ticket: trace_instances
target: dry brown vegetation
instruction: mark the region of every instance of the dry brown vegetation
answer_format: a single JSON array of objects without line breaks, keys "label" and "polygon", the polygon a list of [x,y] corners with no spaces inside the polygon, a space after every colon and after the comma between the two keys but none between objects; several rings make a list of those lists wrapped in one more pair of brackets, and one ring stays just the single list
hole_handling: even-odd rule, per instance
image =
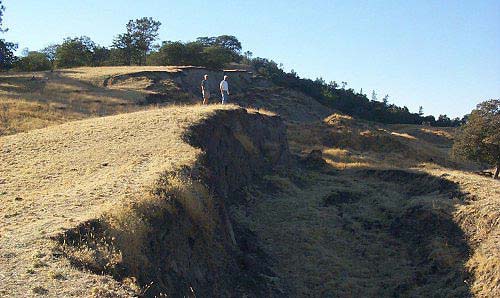
[{"label": "dry brown vegetation", "polygon": [[107,88],[103,86],[104,80],[112,76],[142,71],[177,71],[177,68],[161,67],[109,67],[95,68],[86,67],[72,69],[58,70],[51,72],[21,73],[0,73],[0,135],[6,135],[44,127],[69,121],[92,117],[110,115],[135,111],[145,109],[141,104],[150,92],[144,88],[145,81],[131,82],[125,86],[120,85]]},{"label": "dry brown vegetation", "polygon": [[[282,272],[312,272],[292,277],[296,290],[303,295],[311,291],[311,283],[319,285],[337,280],[331,288],[335,292],[324,292],[326,287],[318,286],[316,295],[340,294],[348,296],[359,295],[378,296],[400,295],[419,296],[456,296],[496,297],[500,294],[500,273],[499,269],[500,245],[500,186],[497,181],[474,174],[479,165],[455,160],[450,155],[454,132],[453,128],[438,128],[410,125],[384,125],[357,120],[349,116],[333,114],[322,122],[288,124],[290,145],[292,150],[301,156],[306,156],[311,150],[318,149],[323,152],[323,157],[331,168],[340,171],[330,175],[314,176],[307,184],[311,186],[311,190],[294,192],[288,199],[270,200],[259,206],[254,223],[264,234],[279,233],[268,237],[290,242],[281,247],[274,242],[270,244],[288,259],[302,258],[296,262],[283,264]],[[398,264],[408,256],[388,256],[385,245],[392,243],[398,247],[389,247],[392,252],[403,252],[405,243],[384,238],[385,231],[375,230],[374,234],[361,228],[355,224],[385,225],[389,212],[377,215],[376,211],[381,204],[385,210],[401,212],[410,206],[428,206],[430,214],[440,212],[450,219],[463,234],[458,236],[468,248],[460,256],[454,250],[451,237],[445,240],[438,232],[443,226],[431,220],[432,216],[421,216],[421,220],[433,222],[426,228],[438,235],[425,249],[430,249],[429,255],[425,259],[444,271],[447,266],[455,267],[456,272],[463,272],[456,285],[457,292],[453,292],[451,287],[433,286],[431,276],[426,281],[428,288],[422,287],[398,289],[391,291],[391,286],[387,285],[381,291],[377,278],[381,274],[387,276],[396,270],[401,281],[390,281],[400,285],[407,283],[404,278],[420,273],[410,272],[417,269]],[[390,179],[397,183],[388,183],[377,174],[377,179],[371,178],[366,172],[374,173],[402,169],[430,176],[420,183],[415,177],[407,179],[403,171]],[[284,230],[282,223],[277,230],[270,229],[273,222],[291,215],[284,206],[296,202],[295,208],[300,216],[296,223],[297,227]],[[318,271],[313,266],[325,266],[324,253],[332,253],[330,266],[352,275],[339,284],[337,278],[327,278],[328,267]],[[442,197],[431,185],[432,178],[456,185],[456,195]],[[304,251],[317,250],[317,255],[311,252],[306,259],[290,246],[297,245],[297,236],[290,237],[293,229],[304,232]],[[321,208],[323,199],[330,197],[340,199],[340,203],[336,203],[337,217],[330,219],[332,215]],[[425,194],[411,199],[411,205],[405,205],[408,198],[400,188],[423,189]],[[345,228],[338,228],[340,221],[353,226],[354,235],[345,234]],[[354,257],[356,253],[347,253],[335,261],[346,247],[352,252],[362,250],[362,256]],[[317,226],[329,226],[328,232],[317,230]],[[425,230],[415,229],[414,234],[425,234]],[[276,212],[286,212],[288,216],[282,217]],[[345,242],[330,241],[339,237]],[[369,262],[360,266],[361,258]],[[318,222],[311,222],[310,218],[318,218]],[[413,243],[415,249],[423,243]],[[331,224],[321,224],[325,221],[332,220]],[[448,285],[453,284],[449,275]],[[419,265],[425,269],[425,261]]]},{"label": "dry brown vegetation", "polygon": [[354,119],[349,116],[338,114],[332,114],[320,122],[312,122],[307,124],[299,123],[292,123],[288,125],[290,133],[289,143],[292,148],[302,155],[307,153],[314,149],[322,149],[326,159],[335,167],[354,167],[358,166],[365,167],[371,165],[378,167],[382,166],[387,167],[396,166],[412,167],[424,162],[435,163],[444,166],[459,166],[474,169],[475,165],[452,160],[449,153],[453,140],[454,128],[436,128],[414,125],[386,125]]},{"label": "dry brown vegetation", "polygon": [[[111,86],[103,86],[108,77],[143,71],[177,71],[177,68],[104,67],[72,69],[34,74],[37,80],[31,80],[32,73],[0,74],[0,136],[0,233],[0,297],[39,295],[54,297],[127,297],[147,293],[149,287],[139,283],[135,275],[149,265],[143,247],[154,227],[149,220],[164,213],[181,214],[196,224],[189,232],[191,237],[202,236],[207,246],[215,246],[210,240],[218,223],[209,186],[178,173],[197,164],[201,150],[186,143],[182,136],[188,128],[213,116],[219,110],[234,110],[236,106],[173,106],[161,109],[149,106],[146,111],[120,114],[144,109],[139,103],[152,92],[150,79],[127,79]],[[264,277],[291,296],[403,296],[494,297],[500,295],[500,182],[474,174],[480,165],[453,160],[449,154],[455,130],[412,125],[386,125],[358,120],[348,116],[334,113],[323,119],[321,109],[304,112],[300,95],[276,89],[271,98],[250,112],[268,115],[280,114],[286,122],[290,149],[300,160],[284,173],[264,175],[260,184],[248,186],[243,195],[246,203],[230,209],[231,219],[250,228],[269,257],[276,276]],[[235,132],[234,137],[249,156],[258,151],[249,136]],[[309,167],[304,160],[313,149],[321,150],[326,165]],[[259,89],[253,96],[264,98],[269,92]],[[252,106],[258,102],[246,98],[245,105]],[[169,92],[179,86],[164,86]],[[316,108],[319,103],[306,103]]]},{"label": "dry brown vegetation", "polygon": [[[163,171],[169,171],[193,164],[199,151],[191,147],[181,140],[181,135],[190,124],[209,116],[215,109],[224,107],[175,107],[67,123],[59,126],[1,138],[0,193],[2,207],[0,211],[0,269],[0,295],[21,296],[37,286],[46,287],[52,297],[73,296],[86,296],[97,285],[125,295],[127,291],[114,289],[118,286],[115,281],[105,276],[97,276],[72,268],[69,262],[52,251],[54,245],[47,235],[56,235],[63,230],[101,216],[103,211],[111,209],[113,227],[134,235],[124,240],[131,244],[139,242],[142,228],[139,218],[130,217],[128,200],[143,196],[145,187],[152,186]],[[199,188],[188,189],[176,182],[174,191],[182,193],[182,203],[192,209],[194,217],[202,217],[200,206],[188,193]],[[79,250],[78,258],[87,263],[97,262],[93,251]],[[54,280],[49,272],[58,269],[67,280]],[[119,255],[114,253],[104,259],[116,262]],[[134,249],[135,245],[130,245],[130,253],[139,255]],[[124,204],[122,208],[116,208],[117,204]],[[227,105],[224,109],[234,109]]]},{"label": "dry brown vegetation", "polygon": [[[19,73],[0,73],[0,135],[8,135],[74,120],[131,112],[145,109],[152,106],[172,104],[192,104],[200,101],[199,83],[204,73],[210,73],[210,84],[213,92],[211,102],[218,102],[217,88],[218,82],[223,73],[196,67],[135,67],[115,67],[86,67],[57,70],[53,72]],[[246,107],[277,112],[292,119],[306,120],[310,118],[319,119],[328,114],[328,109],[309,97],[295,92],[289,92],[280,88],[276,88],[261,79],[252,78],[253,74],[244,72],[227,70],[230,74],[232,86],[232,99]]]}]

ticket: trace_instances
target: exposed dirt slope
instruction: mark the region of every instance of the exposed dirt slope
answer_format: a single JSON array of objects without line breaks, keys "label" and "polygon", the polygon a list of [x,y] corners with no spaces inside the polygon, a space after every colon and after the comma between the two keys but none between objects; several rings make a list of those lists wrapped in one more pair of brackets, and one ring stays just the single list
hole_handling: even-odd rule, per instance
[{"label": "exposed dirt slope", "polygon": [[[0,213],[0,296],[20,296],[41,293],[52,297],[75,296],[126,296],[148,290],[148,294],[164,292],[189,294],[189,290],[207,294],[223,293],[231,289],[236,292],[271,291],[264,282],[251,281],[253,277],[265,274],[265,268],[248,265],[241,269],[238,260],[256,253],[255,249],[241,252],[239,242],[249,238],[242,233],[235,232],[225,211],[224,202],[215,200],[210,188],[196,181],[208,180],[215,182],[218,175],[229,175],[221,186],[213,189],[216,194],[229,187],[226,191],[232,191],[248,182],[254,175],[250,173],[246,176],[235,175],[234,166],[259,163],[266,168],[272,167],[272,159],[277,157],[275,164],[285,162],[287,146],[281,150],[285,155],[269,155],[264,152],[278,148],[287,141],[278,139],[280,134],[275,130],[265,139],[257,136],[270,127],[277,128],[267,116],[255,115],[250,123],[246,112],[233,106],[196,107],[169,108],[69,123],[59,126],[1,138],[0,191],[1,208]],[[227,174],[195,170],[200,164],[200,150],[188,144],[186,133],[191,126],[221,114],[229,113],[206,128],[207,135],[215,132],[221,136],[211,138],[235,147],[219,156],[228,163],[222,171],[234,171]],[[171,275],[152,271],[155,263],[163,258],[170,262],[162,263],[175,268],[163,269]],[[204,135],[191,135],[192,141],[203,147]],[[239,162],[234,159],[235,155],[226,155],[239,149],[244,155]],[[74,266],[86,268],[97,273],[104,272],[110,274],[102,276],[90,272],[77,270]],[[120,279],[131,277],[119,285],[111,276]],[[153,251],[164,250],[169,253],[163,256]],[[170,234],[167,227],[177,222]],[[108,243],[108,234],[115,240]],[[183,256],[189,250],[192,257]],[[238,279],[231,281],[226,274]],[[245,150],[255,153],[249,157]],[[240,283],[245,275],[247,282]],[[158,245],[146,246],[156,241]],[[265,164],[260,158],[268,158]],[[224,270],[217,266],[226,266]]]}]

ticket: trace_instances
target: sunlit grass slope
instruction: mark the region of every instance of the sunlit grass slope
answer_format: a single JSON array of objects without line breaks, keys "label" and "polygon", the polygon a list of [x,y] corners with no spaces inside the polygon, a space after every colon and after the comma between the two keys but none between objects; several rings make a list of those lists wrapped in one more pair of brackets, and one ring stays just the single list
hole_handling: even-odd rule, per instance
[{"label": "sunlit grass slope", "polygon": [[[54,256],[54,244],[48,237],[93,218],[98,218],[104,212],[115,212],[115,218],[122,216],[133,222],[131,218],[117,208],[127,200],[145,196],[163,172],[192,166],[200,151],[185,143],[181,137],[187,127],[208,117],[219,109],[235,109],[235,106],[183,106],[166,108],[72,122],[61,125],[0,138],[0,281],[0,296],[19,297],[36,293],[48,293],[51,297],[88,296],[102,287],[116,291],[114,295],[129,295],[126,289],[116,283],[111,277],[95,275],[75,269],[66,259]],[[121,227],[121,231],[130,231],[130,227]]]}]

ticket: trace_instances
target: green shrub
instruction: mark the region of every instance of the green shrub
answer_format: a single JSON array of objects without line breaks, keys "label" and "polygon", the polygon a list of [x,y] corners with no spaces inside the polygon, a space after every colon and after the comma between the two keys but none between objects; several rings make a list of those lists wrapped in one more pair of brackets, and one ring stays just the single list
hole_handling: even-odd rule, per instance
[{"label": "green shrub", "polygon": [[28,52],[28,55],[18,60],[15,64],[15,68],[20,71],[42,71],[51,69],[51,63],[48,59],[45,54],[36,51]]}]

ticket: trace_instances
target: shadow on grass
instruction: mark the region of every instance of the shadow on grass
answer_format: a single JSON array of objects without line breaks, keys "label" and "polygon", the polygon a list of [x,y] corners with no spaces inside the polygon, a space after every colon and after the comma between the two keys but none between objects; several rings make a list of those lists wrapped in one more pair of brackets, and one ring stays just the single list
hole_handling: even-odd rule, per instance
[{"label": "shadow on grass", "polygon": [[[463,204],[466,196],[460,189],[459,185],[443,177],[437,177],[422,172],[393,169],[362,168],[338,170],[325,165],[315,170],[307,169],[320,183],[311,183],[300,196],[299,201],[307,199],[317,206],[314,212],[322,216],[316,219],[308,217],[295,223],[291,220],[289,224],[306,231],[302,236],[305,243],[295,242],[288,257],[299,257],[303,254],[311,254],[315,258],[310,265],[292,267],[298,271],[306,270],[310,266],[316,266],[319,270],[308,274],[322,280],[321,276],[330,276],[322,282],[314,285],[312,277],[303,281],[304,289],[296,288],[297,293],[316,295],[382,297],[472,297],[468,281],[470,277],[465,267],[470,251],[465,234],[453,219],[452,215],[458,205]],[[301,247],[307,243],[320,247],[316,256],[313,251],[301,251]],[[318,240],[318,229],[328,229]],[[306,274],[306,272],[296,272],[295,276]],[[329,255],[334,257],[329,260],[324,258]],[[301,214],[306,209],[295,211]],[[293,205],[293,198],[288,204]],[[330,264],[324,267],[322,263]]]}]

